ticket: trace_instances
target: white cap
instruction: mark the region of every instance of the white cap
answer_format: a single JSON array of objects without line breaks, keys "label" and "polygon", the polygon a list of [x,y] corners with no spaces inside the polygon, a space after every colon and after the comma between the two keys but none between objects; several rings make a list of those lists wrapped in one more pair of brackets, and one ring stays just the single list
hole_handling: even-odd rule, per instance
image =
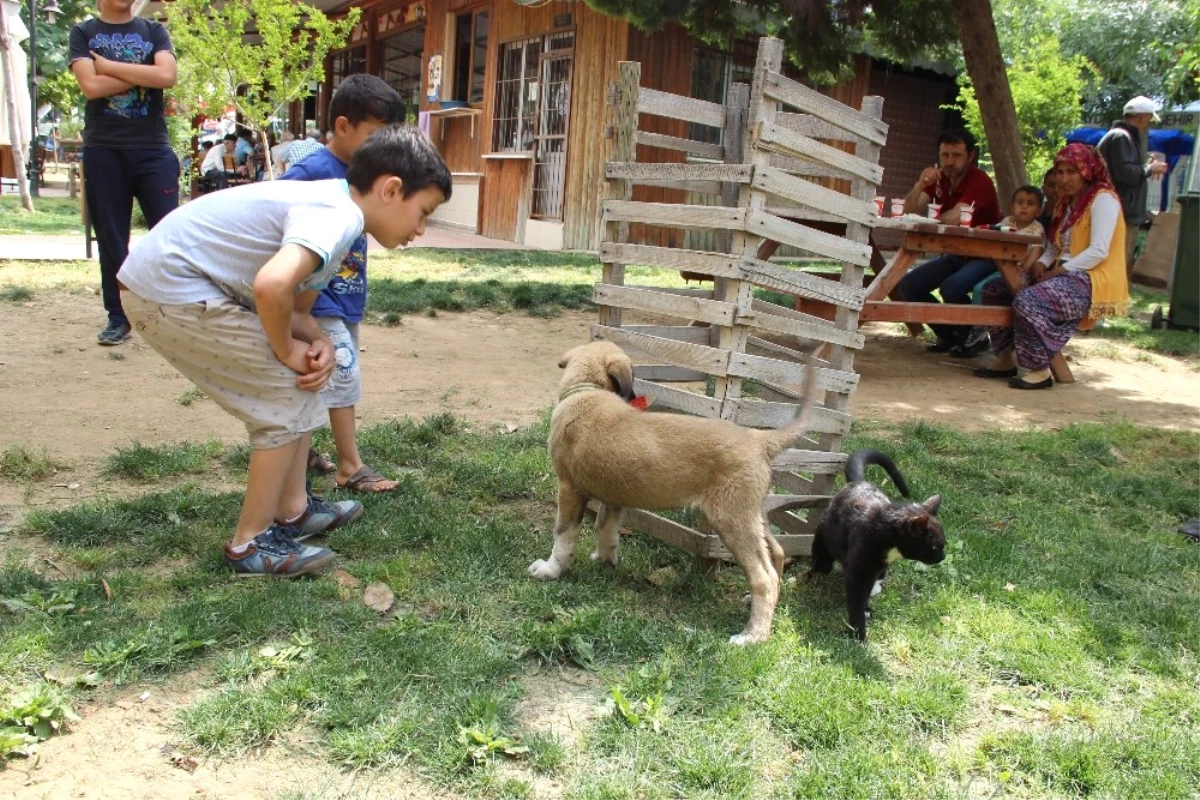
[{"label": "white cap", "polygon": [[1149,98],[1145,96],[1137,96],[1128,101],[1124,106],[1123,115],[1150,114],[1153,122],[1161,122],[1160,118],[1156,112],[1156,107],[1154,102]]}]

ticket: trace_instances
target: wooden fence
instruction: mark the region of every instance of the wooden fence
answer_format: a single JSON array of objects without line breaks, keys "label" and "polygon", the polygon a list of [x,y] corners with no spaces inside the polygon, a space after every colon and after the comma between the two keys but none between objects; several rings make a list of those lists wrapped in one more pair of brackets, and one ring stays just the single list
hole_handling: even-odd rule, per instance
[{"label": "wooden fence", "polygon": [[[607,189],[603,204],[602,280],[594,292],[601,311],[592,337],[612,341],[646,364],[635,367],[635,390],[652,398],[655,408],[729,420],[749,427],[778,428],[792,420],[804,379],[803,352],[818,349],[816,384],[824,396],[813,417],[811,438],[780,456],[773,465],[774,489],[763,508],[788,555],[808,555],[816,516],[831,496],[834,479],[845,463],[840,441],[849,428],[848,399],[858,384],[852,357],[865,341],[856,329],[865,294],[861,278],[872,254],[867,240],[875,218],[872,198],[882,177],[878,151],[887,139],[880,97],[865,97],[861,111],[845,106],[782,75],[782,41],[763,38],[751,87],[735,83],[726,106],[639,87],[640,64],[622,61],[611,96],[611,153],[606,167]],[[626,524],[707,559],[730,557],[702,518],[692,527],[650,512],[629,510]],[[684,271],[712,281],[712,289],[625,286],[626,265],[647,265]],[[630,224],[711,232],[706,250],[661,247],[630,242]],[[721,145],[638,131],[639,114],[666,117],[722,130]],[[780,243],[843,264],[838,281],[771,263],[768,256]],[[719,205],[632,202],[634,185],[670,187],[719,199]],[[755,287],[827,303],[836,309],[833,320],[811,315],[755,297]],[[683,152],[704,163],[643,163],[636,158],[638,144]],[[623,325],[624,311],[640,312],[675,324]]]}]

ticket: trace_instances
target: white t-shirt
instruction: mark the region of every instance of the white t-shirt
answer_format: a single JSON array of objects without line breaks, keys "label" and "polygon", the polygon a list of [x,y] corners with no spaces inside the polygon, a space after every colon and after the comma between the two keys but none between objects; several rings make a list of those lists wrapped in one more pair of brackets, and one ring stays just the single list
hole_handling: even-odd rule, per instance
[{"label": "white t-shirt", "polygon": [[209,170],[214,169],[220,171],[224,170],[224,160],[225,150],[223,142],[218,142],[209,149],[206,154],[201,166],[201,175],[206,174]]},{"label": "white t-shirt", "polygon": [[196,303],[227,296],[249,309],[255,309],[253,283],[261,267],[287,243],[300,244],[319,256],[323,264],[298,287],[297,292],[323,289],[340,265],[354,241],[362,234],[364,222],[360,208],[351,200],[345,179],[306,182],[284,181],[259,182],[204,195],[170,213],[132,248],[117,276],[133,292],[151,302],[170,305]]}]

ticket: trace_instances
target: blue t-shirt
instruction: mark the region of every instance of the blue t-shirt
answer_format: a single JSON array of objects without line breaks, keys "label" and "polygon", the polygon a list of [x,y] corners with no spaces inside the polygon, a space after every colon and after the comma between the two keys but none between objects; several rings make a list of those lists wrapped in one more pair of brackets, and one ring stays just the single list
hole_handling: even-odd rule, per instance
[{"label": "blue t-shirt", "polygon": [[[312,313],[313,317],[338,317],[349,323],[360,323],[365,312],[367,285],[367,240],[364,234],[352,244],[339,269],[314,303]],[[278,180],[307,181],[345,178],[347,166],[327,148],[323,148],[287,170]]]}]

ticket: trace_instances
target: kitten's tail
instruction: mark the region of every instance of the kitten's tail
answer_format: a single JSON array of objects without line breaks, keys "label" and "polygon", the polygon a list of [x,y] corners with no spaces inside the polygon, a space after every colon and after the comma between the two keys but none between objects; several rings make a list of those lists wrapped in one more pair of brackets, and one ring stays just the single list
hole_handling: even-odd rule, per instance
[{"label": "kitten's tail", "polygon": [[811,354],[804,354],[805,382],[802,391],[802,401],[799,409],[791,421],[784,427],[774,430],[761,430],[754,432],[761,437],[768,460],[773,460],[786,449],[797,443],[808,432],[808,421],[815,403],[815,371],[814,360]]},{"label": "kitten's tail", "polygon": [[866,465],[874,464],[883,467],[895,484],[901,495],[906,498],[910,498],[909,490],[905,480],[892,460],[888,456],[878,451],[866,449],[854,452],[850,455],[845,466],[845,473],[847,481],[854,482],[863,481]]}]

